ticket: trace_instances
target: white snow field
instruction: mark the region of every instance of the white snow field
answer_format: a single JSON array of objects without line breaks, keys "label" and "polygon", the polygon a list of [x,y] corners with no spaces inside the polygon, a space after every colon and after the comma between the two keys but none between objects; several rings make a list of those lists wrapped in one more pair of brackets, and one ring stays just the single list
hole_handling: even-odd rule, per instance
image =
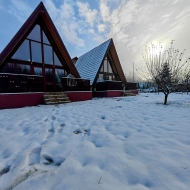
[{"label": "white snow field", "polygon": [[144,190],[148,189],[161,190],[190,190],[190,95],[183,94],[173,94],[169,95],[169,105],[163,106],[164,95],[148,94],[140,94],[135,97],[101,98],[88,101],[65,104],[57,106],[50,106],[42,105],[34,107],[28,107],[17,109],[12,109],[0,110],[0,190],[7,190],[12,189],[17,190],[129,190]]}]

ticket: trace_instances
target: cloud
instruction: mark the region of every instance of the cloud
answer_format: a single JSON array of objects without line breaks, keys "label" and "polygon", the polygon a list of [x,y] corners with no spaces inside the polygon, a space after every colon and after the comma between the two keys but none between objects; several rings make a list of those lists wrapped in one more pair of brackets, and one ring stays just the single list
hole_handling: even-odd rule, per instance
[{"label": "cloud", "polygon": [[[132,63],[135,62],[135,67],[143,64],[142,55],[145,46],[151,42],[161,42],[164,46],[172,40],[174,40],[177,48],[182,49],[187,48],[187,54],[190,54],[190,47],[188,48],[190,41],[189,35],[190,31],[188,24],[190,21],[190,2],[186,0],[161,0],[157,1],[151,0],[99,0],[92,1],[82,0],[43,0],[44,3],[58,31],[64,42],[70,48],[69,52],[75,55],[79,52],[82,54],[99,44],[103,42],[109,38],[113,38],[119,58],[125,73],[127,73],[132,70]],[[33,10],[24,0],[7,0],[5,4],[5,0],[0,0],[0,9],[3,13],[7,12],[12,15],[20,21],[25,21],[26,19]]]},{"label": "cloud", "polygon": [[80,23],[77,19],[75,13],[74,5],[72,1],[65,1],[61,4],[59,8],[56,7],[52,0],[45,0],[45,5],[55,24],[59,32],[59,33],[62,37],[64,39],[69,43],[70,43],[76,46],[77,47],[83,47],[85,46],[85,42],[80,36],[79,38],[79,34],[81,34],[83,30],[81,26],[80,27]]},{"label": "cloud", "polygon": [[106,29],[106,25],[104,24],[99,24],[98,27],[98,31],[101,33],[105,31]]},{"label": "cloud", "polygon": [[95,9],[92,10],[87,2],[83,3],[79,1],[76,2],[76,3],[78,7],[79,15],[82,17],[84,17],[86,22],[92,27],[94,24],[94,23],[96,20],[97,15],[98,11]]},{"label": "cloud", "polygon": [[108,22],[110,19],[110,10],[108,4],[107,6],[107,1],[105,0],[101,0],[100,3],[100,14],[102,18],[102,19],[104,22]]},{"label": "cloud", "polygon": [[95,33],[94,29],[90,29],[87,31],[91,34],[95,34]]},{"label": "cloud", "polygon": [[124,0],[119,2],[118,6],[111,10],[108,0],[101,0],[100,3],[101,20],[101,24],[105,24],[107,29],[108,28],[106,36],[109,38],[113,38],[121,63],[125,73],[126,73],[132,70],[132,63],[135,62],[136,67],[140,66],[143,62],[142,55],[145,46],[151,42],[160,42],[164,44],[169,44],[171,40],[175,39],[181,42],[176,43],[180,49],[184,49],[190,41],[188,34],[190,30],[187,23],[190,23],[190,3],[186,1],[177,1],[177,0],[173,3],[169,0],[162,0],[156,1],[148,0],[144,1],[138,0],[130,0],[126,1]]},{"label": "cloud", "polygon": [[14,1],[16,0],[10,0],[10,4],[7,9],[7,11],[19,20],[20,22],[24,22],[28,16],[32,13],[33,10],[32,9],[29,5],[24,2],[20,0]]}]

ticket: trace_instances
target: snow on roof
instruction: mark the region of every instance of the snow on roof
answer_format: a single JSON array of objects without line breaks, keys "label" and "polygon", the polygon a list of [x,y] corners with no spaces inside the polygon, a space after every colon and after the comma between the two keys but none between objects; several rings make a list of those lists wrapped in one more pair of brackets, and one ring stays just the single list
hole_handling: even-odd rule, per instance
[{"label": "snow on roof", "polygon": [[85,79],[89,79],[90,81],[90,85],[92,85],[95,79],[96,75],[103,60],[108,47],[111,41],[111,39],[108,40],[100,45],[96,47],[90,51],[79,57],[75,65],[81,77],[81,78]]}]

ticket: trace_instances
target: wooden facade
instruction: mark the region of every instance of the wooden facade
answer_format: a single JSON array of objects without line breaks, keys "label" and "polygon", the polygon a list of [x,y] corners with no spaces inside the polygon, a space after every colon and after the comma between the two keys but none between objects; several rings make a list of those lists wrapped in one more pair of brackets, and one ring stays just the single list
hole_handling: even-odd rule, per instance
[{"label": "wooden facade", "polygon": [[[112,39],[109,45],[103,60],[98,71],[95,79],[92,85],[92,89],[95,90],[99,91],[110,90],[122,90],[124,85],[126,84],[126,79],[123,72],[118,56]],[[101,79],[103,79],[102,82],[101,81]],[[101,83],[102,83],[103,84],[98,84]],[[101,89],[100,87],[101,85]]]}]

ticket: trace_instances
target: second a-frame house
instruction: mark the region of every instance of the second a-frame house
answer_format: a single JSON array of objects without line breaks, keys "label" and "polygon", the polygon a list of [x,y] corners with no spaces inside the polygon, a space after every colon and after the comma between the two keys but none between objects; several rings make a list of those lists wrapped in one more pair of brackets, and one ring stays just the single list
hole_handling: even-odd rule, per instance
[{"label": "second a-frame house", "polygon": [[107,40],[107,41],[96,47],[90,51],[79,57],[75,65],[81,77],[81,78],[88,79],[90,80],[91,90],[93,91],[93,95],[96,96],[112,96],[111,93],[115,96],[120,96],[124,85],[126,84],[126,79],[123,72],[117,53],[112,39]]},{"label": "second a-frame house", "polygon": [[[53,23],[47,11],[42,2],[41,2],[26,21],[10,42],[0,54],[0,73],[11,73],[18,76],[18,74],[26,74],[35,76],[37,75],[42,77],[43,87],[40,91],[42,92],[47,91],[59,91],[61,87],[61,78],[70,74],[76,78],[81,78],[71,59],[64,44],[63,43],[60,36]],[[35,80],[30,86],[30,91],[32,84],[33,91],[38,90],[35,85]],[[14,80],[11,81],[14,82],[14,88],[18,87],[18,85],[20,89],[21,84],[17,85],[15,84]],[[5,85],[6,93],[8,89],[9,90]],[[6,85],[8,85],[10,89],[10,84],[10,83]],[[7,82],[3,82],[4,85]]]}]

